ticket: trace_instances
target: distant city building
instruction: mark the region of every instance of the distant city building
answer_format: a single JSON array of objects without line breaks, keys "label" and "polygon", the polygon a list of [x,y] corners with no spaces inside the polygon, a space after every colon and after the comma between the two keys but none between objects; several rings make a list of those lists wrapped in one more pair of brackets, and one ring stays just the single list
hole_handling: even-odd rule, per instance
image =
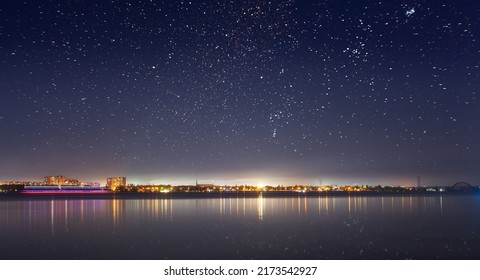
[{"label": "distant city building", "polygon": [[74,179],[65,179],[65,181],[63,185],[66,186],[78,186],[82,184],[78,181],[80,180]]},{"label": "distant city building", "polygon": [[126,177],[110,177],[112,178],[107,178],[107,188],[111,190],[115,190],[119,187],[122,186],[126,186]]},{"label": "distant city building", "polygon": [[65,178],[66,177],[58,175],[60,176],[48,176],[44,177],[44,184],[47,185],[52,185],[61,186],[65,184]]},{"label": "distant city building", "polygon": [[78,186],[82,185],[79,181],[78,179],[66,178],[64,176],[58,175],[60,176],[48,176],[44,177],[44,185],[51,186]]}]

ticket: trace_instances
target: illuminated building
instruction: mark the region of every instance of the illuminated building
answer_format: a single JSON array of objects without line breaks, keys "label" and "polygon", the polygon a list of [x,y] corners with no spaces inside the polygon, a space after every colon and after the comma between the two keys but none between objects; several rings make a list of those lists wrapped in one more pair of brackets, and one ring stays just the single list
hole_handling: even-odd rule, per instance
[{"label": "illuminated building", "polygon": [[63,185],[66,186],[77,186],[81,185],[79,181],[76,179],[65,179],[65,181]]},{"label": "illuminated building", "polygon": [[115,190],[119,187],[122,186],[126,186],[126,177],[113,177],[111,178],[107,178],[107,188],[114,191]]},{"label": "illuminated building", "polygon": [[44,184],[47,185],[53,185],[60,186],[65,184],[65,177],[63,176],[47,176],[45,177],[44,178]]}]

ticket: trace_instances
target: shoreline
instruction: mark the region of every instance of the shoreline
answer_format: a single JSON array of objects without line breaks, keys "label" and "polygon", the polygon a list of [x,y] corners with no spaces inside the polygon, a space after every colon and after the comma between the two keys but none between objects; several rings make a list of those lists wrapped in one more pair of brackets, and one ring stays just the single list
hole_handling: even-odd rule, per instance
[{"label": "shoreline", "polygon": [[30,199],[39,199],[37,200],[57,198],[76,199],[151,199],[201,199],[224,198],[260,198],[297,197],[301,198],[304,197],[308,198],[317,197],[347,197],[351,196],[360,197],[372,197],[385,196],[389,197],[410,196],[424,197],[431,196],[474,196],[480,194],[480,191],[461,192],[457,191],[447,192],[374,192],[370,191],[360,192],[296,192],[288,192],[283,192],[172,192],[164,193],[152,192],[148,193],[132,192],[122,192],[98,194],[99,193],[83,194],[72,194],[64,193],[54,194],[50,193],[46,194],[33,194],[11,193],[4,193],[0,194],[0,198],[15,198],[19,200]]}]

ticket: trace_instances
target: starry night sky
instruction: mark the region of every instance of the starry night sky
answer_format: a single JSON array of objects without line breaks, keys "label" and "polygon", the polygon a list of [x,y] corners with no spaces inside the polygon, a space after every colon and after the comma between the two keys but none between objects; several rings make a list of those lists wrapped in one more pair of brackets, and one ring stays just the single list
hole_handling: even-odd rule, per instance
[{"label": "starry night sky", "polygon": [[480,71],[480,1],[195,1],[3,1],[0,7],[0,95],[0,180],[40,180],[47,175],[63,175],[86,181],[104,181],[107,176],[127,176],[129,183],[194,184],[196,178],[200,182],[220,184],[381,184],[416,185],[417,176],[422,176],[422,184],[452,184],[458,181],[480,184],[480,126],[479,117]]}]

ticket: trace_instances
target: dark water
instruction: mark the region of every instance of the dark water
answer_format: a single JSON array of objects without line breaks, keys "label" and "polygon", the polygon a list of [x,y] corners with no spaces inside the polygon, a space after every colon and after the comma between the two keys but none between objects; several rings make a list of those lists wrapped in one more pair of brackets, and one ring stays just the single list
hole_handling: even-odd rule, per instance
[{"label": "dark water", "polygon": [[480,259],[480,195],[385,195],[325,196],[299,194],[281,195],[272,194],[256,195],[209,195],[155,195],[53,196],[0,196],[0,259],[7,259]]}]

